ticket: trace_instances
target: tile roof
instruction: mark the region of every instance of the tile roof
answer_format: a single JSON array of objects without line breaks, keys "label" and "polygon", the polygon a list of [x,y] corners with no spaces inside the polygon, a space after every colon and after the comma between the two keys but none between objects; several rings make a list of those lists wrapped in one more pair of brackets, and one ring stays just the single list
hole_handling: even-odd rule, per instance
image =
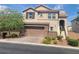
[{"label": "tile roof", "polygon": [[[60,11],[61,10],[57,10],[51,9],[45,6],[41,5],[39,6],[38,6],[35,8],[34,9],[32,8],[25,9],[23,12],[27,11],[27,10],[31,9],[37,12],[48,13],[59,13]],[[41,6],[48,9],[49,10],[35,10],[40,7],[41,7]],[[61,17],[66,18],[68,16],[65,14],[59,14],[60,19]]]},{"label": "tile roof", "polygon": [[[45,6],[41,5],[39,6],[34,9],[32,8],[25,9],[23,12],[27,11],[27,10],[31,9],[37,12],[46,12],[44,13],[49,12],[58,12],[58,10],[53,10]],[[36,10],[38,8],[41,6],[42,6],[48,9],[49,10],[38,10],[40,11]]]},{"label": "tile roof", "polygon": [[59,14],[59,18],[63,17],[64,18],[68,17],[67,16],[66,14]]}]

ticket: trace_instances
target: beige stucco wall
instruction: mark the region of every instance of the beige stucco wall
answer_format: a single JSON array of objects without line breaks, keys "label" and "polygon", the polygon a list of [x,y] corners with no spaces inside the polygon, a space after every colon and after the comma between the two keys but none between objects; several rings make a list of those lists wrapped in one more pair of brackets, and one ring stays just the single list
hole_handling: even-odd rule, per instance
[{"label": "beige stucco wall", "polygon": [[68,28],[68,31],[72,31],[72,27],[70,26],[66,27]]},{"label": "beige stucco wall", "polygon": [[73,21],[72,24],[72,31],[78,32],[79,34],[79,22],[77,21]]},{"label": "beige stucco wall", "polygon": [[[27,10],[28,11],[23,13],[24,20],[28,20],[28,19],[26,19],[26,14],[27,12],[34,12],[35,13],[35,19],[37,19],[37,12],[31,9]],[[34,20],[34,19],[31,19],[31,20]],[[30,19],[29,19],[30,20]]]},{"label": "beige stucco wall", "polygon": [[[40,17],[37,13],[37,18],[40,20],[46,20],[47,19],[48,21],[48,13],[42,13],[42,17]],[[55,19],[58,19],[58,14],[57,13],[53,13],[51,14],[55,14],[56,18]],[[49,19],[52,20],[53,20],[53,19]]]},{"label": "beige stucco wall", "polygon": [[39,20],[43,20],[48,19],[48,13],[42,13],[42,16],[39,16],[37,13],[37,16]]},{"label": "beige stucco wall", "polygon": [[39,6],[41,7],[34,9],[39,11],[40,9],[40,11],[43,10],[48,10],[48,9],[42,6]]},{"label": "beige stucco wall", "polygon": [[[43,17],[38,16],[38,15],[37,13],[37,18],[41,20],[44,19],[42,20],[47,19],[48,19],[48,13],[42,13]],[[35,10],[40,11],[45,11],[43,10],[48,11],[49,11],[49,9],[42,6],[40,6],[40,7],[35,9]],[[58,15],[59,14],[55,13],[56,19],[58,19]],[[52,14],[53,14],[53,13],[52,12]]]},{"label": "beige stucco wall", "polygon": [[53,27],[53,31],[58,33],[59,36],[59,21],[54,19],[54,20],[51,21],[47,20],[41,20],[35,19],[33,20],[24,20],[25,23],[48,23],[49,24],[49,28],[52,27]]},{"label": "beige stucco wall", "polygon": [[[56,15],[56,19],[53,19],[49,20],[48,17],[48,13],[43,13],[43,16],[42,17],[38,16],[38,13],[36,11],[32,10],[28,10],[27,12],[35,12],[35,19],[28,19],[24,18],[26,17],[26,12],[25,12],[23,13],[24,19],[23,21],[26,23],[48,23],[49,24],[49,28],[52,27],[53,27],[53,31],[57,32],[58,35],[60,35],[60,31],[59,22],[60,20],[64,20],[65,21],[65,25],[66,35],[68,35],[67,26],[67,19],[65,18],[58,18],[58,13],[54,14]],[[48,10],[42,7],[36,9],[39,10]]]},{"label": "beige stucco wall", "polygon": [[59,20],[64,20],[65,24],[65,26],[66,36],[68,36],[68,29],[67,25],[68,27],[67,23],[67,19],[65,18],[59,18]]}]

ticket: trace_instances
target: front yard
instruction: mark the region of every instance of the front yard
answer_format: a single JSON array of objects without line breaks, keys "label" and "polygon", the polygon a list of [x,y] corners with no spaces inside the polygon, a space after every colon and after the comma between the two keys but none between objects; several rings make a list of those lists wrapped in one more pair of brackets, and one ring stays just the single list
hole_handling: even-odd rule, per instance
[{"label": "front yard", "polygon": [[[9,38],[7,34],[6,37],[4,40],[13,41],[17,41],[24,42],[28,43],[26,42],[35,43],[45,44],[48,45],[46,44],[55,45],[68,46],[79,47],[79,41],[78,37],[76,38],[72,38],[75,36],[73,35],[74,36],[68,35],[71,37],[66,37],[66,39],[62,39],[62,36],[53,37],[55,36],[49,37],[50,36],[44,37],[39,37],[41,36],[37,37],[33,37],[29,36],[30,37],[26,36],[23,37],[22,35],[21,37],[19,36],[20,32],[11,32],[13,31],[9,32],[11,33],[7,32],[12,36],[10,37]],[[2,39],[3,40],[1,37],[0,41]],[[2,31],[2,33],[3,33],[3,32]],[[4,31],[4,33],[5,33],[5,32]],[[76,34],[75,33],[75,35],[76,35]],[[16,37],[16,35],[17,35],[17,36]]]},{"label": "front yard", "polygon": [[44,44],[53,44],[57,45],[68,46],[79,47],[79,39],[75,39],[70,37],[66,37],[66,39],[62,39],[62,37],[60,36],[56,37],[55,38],[53,37],[45,37],[42,42]]},{"label": "front yard", "polygon": [[50,45],[54,45],[67,46],[79,47],[79,40],[74,39],[67,37],[67,39],[62,39],[50,37],[44,37],[46,38],[40,37],[31,37],[27,36],[29,37],[23,36],[25,37],[15,38],[10,38],[0,39],[1,40],[12,41],[16,42],[16,41],[20,42],[24,42],[28,43],[26,42],[32,43],[43,44]]}]

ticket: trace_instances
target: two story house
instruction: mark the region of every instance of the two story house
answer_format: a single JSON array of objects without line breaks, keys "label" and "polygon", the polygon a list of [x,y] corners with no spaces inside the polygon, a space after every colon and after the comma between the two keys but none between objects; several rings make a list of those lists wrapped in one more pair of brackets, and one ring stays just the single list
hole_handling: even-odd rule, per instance
[{"label": "two story house", "polygon": [[79,33],[79,29],[78,31],[79,27],[79,11],[78,14],[71,22],[72,22],[72,31],[75,32]]},{"label": "two story house", "polygon": [[26,36],[44,36],[42,37],[47,36],[59,36],[59,35],[63,36],[64,39],[68,34],[67,27],[67,16],[65,11],[61,10],[57,10],[51,9],[45,6],[41,5],[39,6],[38,6],[35,8],[29,8],[24,10],[23,13],[24,20],[22,21],[26,24],[24,25],[25,27],[25,32]]}]

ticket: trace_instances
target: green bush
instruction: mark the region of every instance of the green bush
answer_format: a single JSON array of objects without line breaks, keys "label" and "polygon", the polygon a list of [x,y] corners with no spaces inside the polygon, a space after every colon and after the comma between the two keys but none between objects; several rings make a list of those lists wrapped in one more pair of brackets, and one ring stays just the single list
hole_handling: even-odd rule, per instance
[{"label": "green bush", "polygon": [[46,37],[44,38],[48,41],[51,41],[52,40],[51,37]]},{"label": "green bush", "polygon": [[69,39],[67,40],[69,45],[74,46],[78,46],[78,40],[73,39]]},{"label": "green bush", "polygon": [[48,37],[48,36],[44,38],[43,41],[44,44],[51,44],[52,39],[50,38],[52,37]]},{"label": "green bush", "polygon": [[14,38],[18,37],[18,35],[14,33],[10,35],[12,36],[10,37]]},{"label": "green bush", "polygon": [[42,43],[45,44],[51,44],[51,41],[44,39]]},{"label": "green bush", "polygon": [[50,40],[52,38],[48,36],[46,37],[45,38],[45,39]]},{"label": "green bush", "polygon": [[52,36],[51,40],[55,40],[57,38],[53,37]]},{"label": "green bush", "polygon": [[59,40],[62,40],[63,36],[57,36],[58,41]]},{"label": "green bush", "polygon": [[69,40],[71,38],[67,36],[66,39],[67,40]]},{"label": "green bush", "polygon": [[[52,44],[50,43],[56,39],[57,38],[47,36],[47,37],[44,38],[42,43],[47,44]],[[54,45],[56,42],[55,40]]]},{"label": "green bush", "polygon": [[53,40],[53,44],[57,44],[57,41],[55,40]]}]

